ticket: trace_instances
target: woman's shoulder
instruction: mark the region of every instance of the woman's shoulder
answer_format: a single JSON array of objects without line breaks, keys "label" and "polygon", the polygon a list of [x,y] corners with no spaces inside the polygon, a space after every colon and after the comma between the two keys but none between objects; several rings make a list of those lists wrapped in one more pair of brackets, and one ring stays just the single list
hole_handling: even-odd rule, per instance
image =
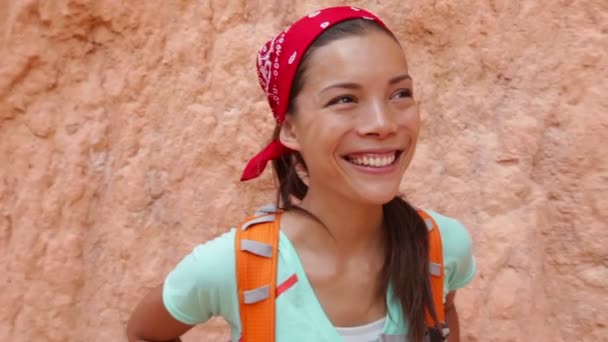
[{"label": "woman's shoulder", "polygon": [[444,262],[446,273],[446,293],[464,287],[471,282],[475,275],[477,268],[475,259],[473,255],[473,245],[470,233],[460,221],[454,218],[446,216],[430,210],[426,210],[428,214],[432,216],[440,230],[443,250]]},{"label": "woman's shoulder", "polygon": [[228,230],[220,232],[214,235],[209,239],[200,243],[194,247],[194,252],[198,252],[208,254],[213,253],[217,253],[222,255],[228,253],[234,253],[235,247],[234,242],[236,234],[236,228],[229,228]]},{"label": "woman's shoulder", "polygon": [[222,232],[212,235],[212,237],[194,246],[186,261],[181,261],[199,272],[202,272],[200,265],[206,266],[202,269],[212,272],[217,270],[219,274],[225,274],[228,267],[234,268],[236,256],[236,247],[237,229],[249,229],[259,223],[265,223],[269,220],[260,220],[263,216],[267,216],[272,213],[269,206],[264,206],[259,209],[253,214],[242,218],[240,224],[232,227]]},{"label": "woman's shoulder", "polygon": [[193,247],[190,253],[179,262],[176,268],[184,274],[190,274],[196,279],[205,281],[208,286],[216,282],[223,284],[226,276],[232,276],[227,270],[234,266],[235,258],[234,254],[235,248],[234,240],[236,233],[235,227],[219,234],[205,241],[200,243]]},{"label": "woman's shoulder", "polygon": [[471,254],[472,244],[472,239],[468,230],[458,219],[444,215],[432,210],[425,210],[435,221],[440,230],[441,234],[444,255],[457,258],[462,257],[467,257]]}]

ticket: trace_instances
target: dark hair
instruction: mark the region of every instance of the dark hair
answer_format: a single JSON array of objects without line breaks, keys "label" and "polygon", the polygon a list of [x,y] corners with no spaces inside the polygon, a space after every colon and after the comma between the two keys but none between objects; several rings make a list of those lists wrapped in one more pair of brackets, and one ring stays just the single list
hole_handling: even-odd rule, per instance
[{"label": "dark hair", "polygon": [[[386,253],[380,276],[381,292],[385,296],[390,282],[393,286],[395,297],[400,301],[404,316],[408,320],[410,328],[410,339],[415,342],[422,341],[426,332],[425,309],[429,310],[437,323],[437,317],[434,307],[429,278],[428,256],[429,246],[427,227],[415,209],[401,197],[396,197],[389,202],[383,205],[383,221],[386,231],[385,237]],[[291,88],[288,115],[294,115],[297,111],[296,99],[303,86],[310,56],[315,50],[331,42],[348,36],[361,35],[372,30],[378,30],[387,34],[397,41],[396,36],[373,21],[362,19],[352,19],[335,25],[320,35],[308,49],[299,66]],[[298,173],[298,166],[306,173],[306,165],[301,155],[297,151],[273,161],[273,166],[278,182],[277,205],[286,210],[294,209],[305,211],[292,202],[293,197],[301,201],[307,193],[308,186]],[[280,127],[276,127],[273,139],[278,139]]]}]

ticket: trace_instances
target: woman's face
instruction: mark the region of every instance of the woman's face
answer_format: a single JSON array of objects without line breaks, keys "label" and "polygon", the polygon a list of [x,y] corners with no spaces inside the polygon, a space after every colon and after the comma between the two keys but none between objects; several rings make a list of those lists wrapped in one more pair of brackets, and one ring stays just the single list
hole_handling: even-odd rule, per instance
[{"label": "woman's face", "polygon": [[385,33],[375,30],[371,30],[363,35],[342,38],[317,49],[310,55],[302,89],[295,101],[297,113],[288,117],[281,131],[281,140],[287,146],[300,152],[307,165],[311,191],[336,193],[353,200],[370,204],[384,204],[397,196],[401,179],[413,156],[420,124],[418,108],[412,96],[413,90],[404,54],[398,43]]}]

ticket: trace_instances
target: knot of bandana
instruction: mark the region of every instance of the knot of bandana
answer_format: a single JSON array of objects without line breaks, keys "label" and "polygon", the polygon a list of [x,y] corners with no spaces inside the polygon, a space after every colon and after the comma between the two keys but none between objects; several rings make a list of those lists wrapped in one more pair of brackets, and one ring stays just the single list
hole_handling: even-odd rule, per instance
[{"label": "knot of bandana", "polygon": [[[256,66],[260,84],[266,95],[276,121],[278,125],[282,124],[289,106],[289,99],[293,80],[302,58],[309,47],[319,35],[334,25],[350,19],[365,19],[374,21],[386,28],[385,24],[375,15],[363,9],[347,6],[341,6],[322,9],[312,13],[300,19],[288,27],[277,36],[265,43],[258,53]],[[292,151],[277,140],[274,140],[260,152],[249,161],[241,177],[241,181],[246,181],[261,176],[269,160],[274,160]]]}]

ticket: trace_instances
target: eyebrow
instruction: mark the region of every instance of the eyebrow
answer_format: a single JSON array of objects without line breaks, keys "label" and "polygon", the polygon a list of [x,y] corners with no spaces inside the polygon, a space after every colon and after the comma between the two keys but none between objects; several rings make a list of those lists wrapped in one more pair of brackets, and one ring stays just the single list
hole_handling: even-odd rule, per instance
[{"label": "eyebrow", "polygon": [[404,74],[392,78],[389,80],[389,84],[392,85],[393,85],[402,81],[407,80],[412,80],[412,77],[408,74]]},{"label": "eyebrow", "polygon": [[[342,83],[337,83],[326,87],[321,90],[321,92],[334,88],[351,89],[358,89],[362,88],[360,84],[349,82],[344,82]],[[412,77],[408,74],[404,74],[392,78],[389,80],[389,84],[392,85],[401,82],[405,80],[412,80]]]}]

